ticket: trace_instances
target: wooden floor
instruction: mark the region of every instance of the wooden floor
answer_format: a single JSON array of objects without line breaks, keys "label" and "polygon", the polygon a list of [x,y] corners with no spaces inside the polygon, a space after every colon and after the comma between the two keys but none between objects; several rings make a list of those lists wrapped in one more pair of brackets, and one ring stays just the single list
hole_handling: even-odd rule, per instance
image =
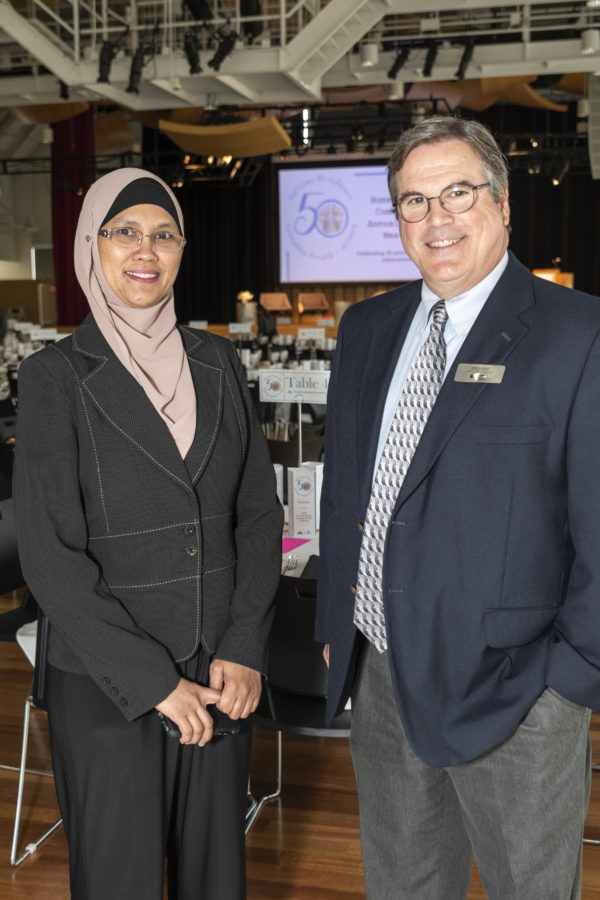
[{"label": "wooden floor", "polygon": [[[357,900],[364,897],[359,840],[358,813],[348,741],[285,737],[284,742],[284,799],[265,806],[247,838],[248,900]],[[69,897],[66,844],[62,828],[16,870],[10,867],[9,858],[17,780],[16,774],[0,770],[0,897],[4,900],[65,900]],[[17,764],[19,755],[23,705],[30,684],[31,668],[16,644],[0,642],[0,763]],[[52,783],[34,776],[26,787],[24,825],[20,848],[35,838],[58,817]],[[256,729],[253,757],[253,786],[258,794],[270,788],[275,758],[275,735]],[[600,846],[587,846],[584,850],[584,881],[583,900],[600,900]],[[43,768],[50,764],[45,714],[34,712],[29,766]],[[596,773],[587,826],[587,836],[600,838],[600,773]],[[475,869],[468,900],[483,900],[485,896]],[[592,725],[596,756],[600,761],[600,715]]]}]

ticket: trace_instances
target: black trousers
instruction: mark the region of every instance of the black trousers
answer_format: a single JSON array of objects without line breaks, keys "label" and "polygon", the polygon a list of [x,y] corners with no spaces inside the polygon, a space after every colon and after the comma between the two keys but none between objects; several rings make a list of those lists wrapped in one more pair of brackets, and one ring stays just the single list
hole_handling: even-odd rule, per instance
[{"label": "black trousers", "polygon": [[166,857],[170,900],[245,900],[245,816],[252,727],[245,721],[239,734],[215,738],[204,747],[182,746],[177,739],[167,736],[154,710],[129,723],[89,677],[67,673],[49,665],[47,689],[50,730],[57,795],[69,846],[71,893],[72,900],[162,900],[164,863]]}]

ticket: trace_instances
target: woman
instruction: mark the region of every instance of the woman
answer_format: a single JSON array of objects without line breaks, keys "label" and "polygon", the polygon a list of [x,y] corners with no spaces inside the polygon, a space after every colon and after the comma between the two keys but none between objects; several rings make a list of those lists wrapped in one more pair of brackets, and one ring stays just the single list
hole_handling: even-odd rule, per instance
[{"label": "woman", "polygon": [[[282,518],[267,448],[254,414],[241,366],[229,341],[176,325],[172,290],[185,241],[180,207],[170,189],[151,173],[125,168],[98,179],[84,200],[75,240],[75,270],[92,312],[71,336],[27,359],[20,368],[15,492],[21,561],[27,583],[50,621],[47,697],[57,791],[69,844],[73,900],[162,900],[164,857],[168,857],[169,897],[181,900],[236,900],[245,896],[244,819],[250,748],[249,716],[258,704],[274,592],[279,578]],[[212,710],[229,717],[221,730],[228,736],[214,737]]]}]

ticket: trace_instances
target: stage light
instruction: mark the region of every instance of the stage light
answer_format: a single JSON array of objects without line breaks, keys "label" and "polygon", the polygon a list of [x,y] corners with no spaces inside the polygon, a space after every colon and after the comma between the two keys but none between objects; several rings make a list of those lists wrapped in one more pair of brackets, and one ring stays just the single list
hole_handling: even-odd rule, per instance
[{"label": "stage light", "polygon": [[466,39],[464,49],[461,58],[459,66],[455,74],[455,78],[459,80],[464,79],[466,70],[472,58],[474,50],[474,38],[470,37]]},{"label": "stage light", "polygon": [[426,45],[428,48],[425,63],[423,69],[423,76],[428,77],[432,74],[432,70],[438,54],[438,44],[433,41],[429,41]]},{"label": "stage light", "polygon": [[130,69],[129,82],[125,92],[139,94],[139,89],[144,63],[144,51],[142,47],[138,47],[133,56]]},{"label": "stage light", "polygon": [[207,0],[185,0],[185,4],[193,16],[194,20],[206,22],[213,18],[213,12],[211,9]]},{"label": "stage light", "polygon": [[407,61],[410,51],[410,46],[404,46],[398,53],[396,59],[387,74],[389,79],[395,80],[398,72],[400,71]]},{"label": "stage light", "polygon": [[99,62],[99,72],[98,83],[109,83],[109,76],[111,67],[116,51],[115,45],[108,40],[103,42],[100,53]]},{"label": "stage light", "polygon": [[[242,29],[244,35],[248,40],[249,45],[263,32],[263,24],[259,21],[243,22]],[[240,12],[242,17],[251,16],[262,16],[261,8],[259,0],[241,0]]]},{"label": "stage light", "polygon": [[189,74],[192,75],[199,74],[202,70],[200,64],[198,40],[195,34],[190,31],[186,31],[184,38],[184,50],[189,66]]},{"label": "stage light", "polygon": [[219,45],[213,57],[207,64],[216,71],[219,71],[221,64],[233,51],[236,42],[238,38],[238,34],[233,30],[229,22],[217,29],[216,36]]}]

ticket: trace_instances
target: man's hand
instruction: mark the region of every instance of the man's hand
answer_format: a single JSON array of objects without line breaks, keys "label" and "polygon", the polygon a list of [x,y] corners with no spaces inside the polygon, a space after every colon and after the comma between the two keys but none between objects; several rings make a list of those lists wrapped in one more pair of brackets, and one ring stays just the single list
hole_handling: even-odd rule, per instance
[{"label": "man's hand", "polygon": [[217,704],[218,709],[233,719],[246,718],[257,709],[261,693],[261,676],[258,671],[239,664],[219,659],[214,659],[210,666],[210,688],[221,692],[220,698]]},{"label": "man's hand", "polygon": [[221,697],[221,692],[210,687],[204,687],[195,683],[182,678],[173,692],[166,697],[161,703],[157,704],[155,708],[169,718],[179,727],[181,734],[180,743],[203,746],[212,738],[213,721],[212,717],[206,708],[207,703],[217,703]]},{"label": "man's hand", "polygon": [[328,643],[323,646],[323,656],[327,666],[329,669],[330,644]]}]

